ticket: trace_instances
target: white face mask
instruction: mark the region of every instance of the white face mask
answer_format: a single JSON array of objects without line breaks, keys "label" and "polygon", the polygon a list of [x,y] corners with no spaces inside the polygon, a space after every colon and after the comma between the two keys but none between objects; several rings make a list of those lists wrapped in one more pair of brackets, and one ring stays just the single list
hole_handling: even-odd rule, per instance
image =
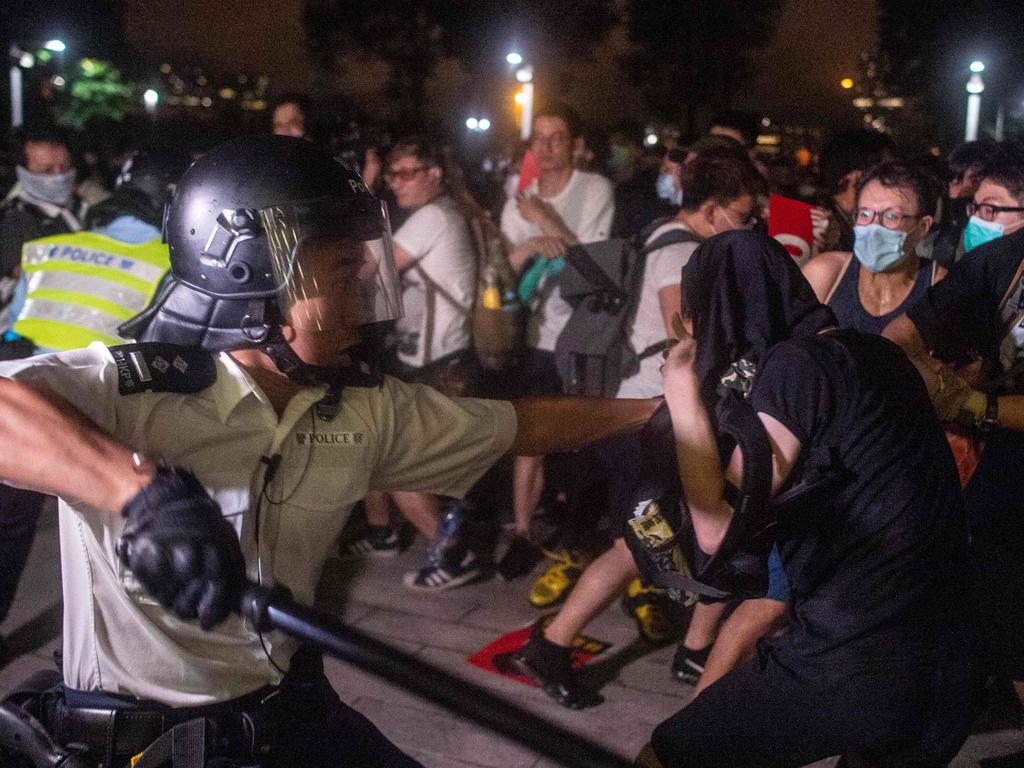
[{"label": "white face mask", "polygon": [[75,187],[76,173],[73,168],[62,174],[46,174],[34,173],[21,166],[16,166],[16,172],[17,178],[21,186],[22,195],[26,200],[45,203],[61,207],[65,207],[71,202]]}]

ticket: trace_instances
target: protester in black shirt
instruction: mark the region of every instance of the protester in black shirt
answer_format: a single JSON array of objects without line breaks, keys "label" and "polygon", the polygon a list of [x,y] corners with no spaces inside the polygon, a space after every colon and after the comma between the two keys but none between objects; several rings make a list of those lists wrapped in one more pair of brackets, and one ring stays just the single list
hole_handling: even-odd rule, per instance
[{"label": "protester in black shirt", "polygon": [[820,456],[831,455],[847,477],[840,487],[787,511],[777,522],[777,542],[792,590],[788,634],[759,643],[759,658],[729,673],[655,730],[637,764],[644,766],[796,766],[836,754],[856,753],[881,765],[944,765],[957,751],[967,734],[973,643],[962,622],[967,541],[956,469],[920,378],[898,348],[881,338],[838,329],[831,311],[819,304],[791,258],[773,239],[747,232],[728,232],[704,243],[683,271],[683,307],[692,337],[679,322],[679,338],[665,364],[665,389],[674,429],[679,470],[698,544],[708,554],[716,552],[734,515],[722,496],[725,478],[739,486],[739,454],[734,454],[724,477],[712,418],[719,379],[741,357],[758,367],[748,400],[768,432],[774,455],[773,493],[793,485]]},{"label": "protester in black shirt", "polygon": [[[905,315],[897,318],[884,330],[884,335],[901,345],[917,366],[942,418],[988,427],[984,449],[975,473],[963,492],[977,570],[973,604],[979,613],[979,625],[986,644],[985,660],[990,671],[1013,679],[1019,699],[1024,700],[1024,499],[1020,479],[1024,456],[1024,325],[1021,276],[1024,272],[1024,229],[975,248],[951,269],[946,279],[931,288]],[[980,358],[983,369],[978,377],[966,373],[977,366],[963,367]]]}]

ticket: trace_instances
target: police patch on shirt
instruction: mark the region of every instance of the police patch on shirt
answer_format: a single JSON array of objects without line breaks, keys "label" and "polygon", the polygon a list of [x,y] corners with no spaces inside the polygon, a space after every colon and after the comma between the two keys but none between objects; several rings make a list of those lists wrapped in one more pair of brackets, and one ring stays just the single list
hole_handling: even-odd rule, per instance
[{"label": "police patch on shirt", "polygon": [[295,435],[298,445],[335,448],[356,447],[365,447],[367,443],[365,433],[361,432],[296,432]]}]

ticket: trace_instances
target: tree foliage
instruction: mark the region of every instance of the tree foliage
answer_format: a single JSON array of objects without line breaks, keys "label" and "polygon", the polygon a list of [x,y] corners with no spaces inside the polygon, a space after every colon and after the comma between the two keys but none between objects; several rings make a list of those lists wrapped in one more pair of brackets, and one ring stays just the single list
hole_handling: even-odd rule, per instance
[{"label": "tree foliage", "polygon": [[616,19],[613,0],[547,0],[542,3],[511,4],[496,0],[307,0],[304,21],[311,54],[319,66],[331,70],[344,52],[357,51],[380,59],[392,67],[387,96],[399,104],[402,112],[414,119],[423,116],[426,83],[441,57],[455,56],[470,73],[491,71],[512,43],[534,52],[534,56],[577,56],[603,37]]},{"label": "tree foliage", "polygon": [[685,115],[688,130],[693,132],[695,111],[699,107],[722,108],[730,106],[740,89],[756,71],[756,51],[772,40],[784,0],[628,0],[625,4],[629,37],[635,47],[623,57],[623,66],[632,83],[637,87],[648,111],[656,118],[674,121]]},{"label": "tree foliage", "polygon": [[111,120],[119,122],[124,118],[132,95],[131,88],[123,82],[121,72],[110,62],[97,59],[86,58],[81,60],[68,74],[68,97],[57,109],[57,121],[80,131],[93,120]]}]

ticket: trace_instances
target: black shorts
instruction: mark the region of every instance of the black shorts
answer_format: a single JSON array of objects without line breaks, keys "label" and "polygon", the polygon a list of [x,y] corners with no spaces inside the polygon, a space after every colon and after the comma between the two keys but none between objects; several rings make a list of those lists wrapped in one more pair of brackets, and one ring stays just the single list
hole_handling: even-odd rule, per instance
[{"label": "black shorts", "polygon": [[976,673],[971,657],[958,657],[943,664],[910,663],[841,674],[826,664],[823,675],[796,676],[766,653],[715,682],[682,710],[658,726],[651,737],[652,747],[665,768],[697,767],[718,768],[768,768],[803,765],[838,754],[860,753],[879,766],[944,766],[954,757],[967,737],[971,716],[971,697]]},{"label": "black shorts", "polygon": [[559,394],[563,392],[563,385],[555,364],[554,352],[530,348],[524,351],[521,361],[512,377],[514,380],[511,387],[515,397]]}]

